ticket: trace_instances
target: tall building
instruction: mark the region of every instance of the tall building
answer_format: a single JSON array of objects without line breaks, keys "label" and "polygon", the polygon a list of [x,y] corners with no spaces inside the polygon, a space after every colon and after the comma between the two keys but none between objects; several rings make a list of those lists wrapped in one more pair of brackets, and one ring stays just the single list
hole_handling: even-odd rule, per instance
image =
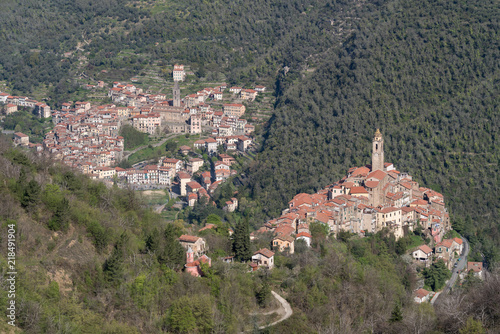
[{"label": "tall building", "polygon": [[379,170],[384,171],[384,151],[383,146],[384,142],[382,136],[382,135],[379,129],[377,129],[375,133],[375,134],[372,145],[372,169],[370,170],[374,171]]},{"label": "tall building", "polygon": [[176,107],[180,107],[181,105],[180,89],[178,81],[175,81],[173,89],[173,106]]}]

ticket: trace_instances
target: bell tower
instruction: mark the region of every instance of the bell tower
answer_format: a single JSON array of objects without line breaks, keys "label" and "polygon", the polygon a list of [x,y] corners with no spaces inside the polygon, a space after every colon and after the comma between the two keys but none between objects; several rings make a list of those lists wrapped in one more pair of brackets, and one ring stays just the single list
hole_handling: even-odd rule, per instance
[{"label": "bell tower", "polygon": [[382,135],[379,129],[377,129],[375,133],[375,134],[372,145],[372,171],[379,170],[384,171],[384,151],[383,146],[384,142],[382,136]]},{"label": "bell tower", "polygon": [[176,107],[180,107],[181,105],[180,93],[180,89],[178,81],[175,81],[173,89],[173,106]]}]

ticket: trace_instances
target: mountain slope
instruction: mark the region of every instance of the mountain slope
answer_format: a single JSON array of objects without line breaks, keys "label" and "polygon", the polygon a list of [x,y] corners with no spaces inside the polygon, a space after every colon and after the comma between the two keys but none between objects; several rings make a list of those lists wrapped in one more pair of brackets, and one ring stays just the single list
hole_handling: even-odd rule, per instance
[{"label": "mountain slope", "polygon": [[380,128],[385,138],[386,160],[394,163],[399,170],[409,172],[422,184],[443,192],[454,216],[464,218],[469,214],[468,223],[461,227],[459,218],[457,228],[472,238],[476,251],[481,250],[492,262],[499,259],[490,238],[475,239],[476,229],[481,230],[480,236],[491,235],[498,241],[498,174],[500,151],[499,124],[499,80],[500,76],[498,12],[493,1],[454,2],[450,1],[390,1],[368,5],[372,12],[361,17],[350,39],[340,47],[333,49],[314,73],[295,85],[290,85],[278,102],[275,114],[264,134],[265,141],[257,162],[248,169],[248,185],[252,190],[253,198],[262,203],[262,210],[274,216],[297,192],[316,190],[338,179],[349,167],[369,163],[371,139],[376,128]]}]

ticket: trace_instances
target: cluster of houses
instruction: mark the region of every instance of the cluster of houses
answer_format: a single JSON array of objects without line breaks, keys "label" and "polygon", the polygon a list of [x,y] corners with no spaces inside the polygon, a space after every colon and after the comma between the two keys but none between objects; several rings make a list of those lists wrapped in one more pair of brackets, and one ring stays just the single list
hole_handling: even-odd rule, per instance
[{"label": "cluster of houses", "polygon": [[[425,234],[439,244],[445,233],[451,229],[449,215],[445,208],[443,195],[430,189],[422,187],[408,174],[396,170],[392,164],[384,162],[384,142],[380,132],[377,128],[372,145],[372,165],[350,168],[346,176],[337,182],[328,186],[314,194],[300,193],[289,202],[289,207],[283,211],[280,217],[267,222],[253,234],[252,238],[261,233],[270,232],[275,235],[272,243],[273,249],[293,253],[295,239],[302,239],[310,246],[310,236],[309,225],[314,222],[324,224],[332,234],[337,235],[341,230],[363,236],[367,233],[375,233],[385,228],[398,239],[412,231],[418,226],[422,227]],[[446,257],[443,247],[442,257]]]},{"label": "cluster of houses", "polygon": [[[178,239],[180,243],[186,250],[186,258],[185,271],[196,277],[199,277],[203,275],[202,264],[206,264],[209,268],[211,265],[211,259],[206,254],[208,247],[204,239],[200,237],[191,235],[181,235]],[[249,264],[251,272],[261,268],[273,269],[274,265],[274,257],[275,253],[267,248],[263,248],[255,252],[252,256],[251,262]],[[232,263],[234,259],[233,255],[228,257],[224,258],[224,262]],[[214,226],[208,226],[199,231],[210,228]],[[230,234],[232,234],[232,230],[229,230]]]},{"label": "cluster of houses", "polygon": [[0,92],[0,104],[3,104],[3,108],[6,115],[9,115],[18,111],[18,107],[26,107],[31,109],[36,112],[39,118],[47,118],[51,116],[51,108],[46,104],[30,98],[23,96],[12,96],[9,94],[4,92]]},{"label": "cluster of houses", "polygon": [[418,263],[423,265],[427,267],[434,261],[443,260],[446,265],[448,269],[452,269],[456,259],[458,258],[462,252],[463,248],[463,240],[459,238],[454,238],[452,239],[445,239],[435,244],[434,250],[430,247],[426,245],[419,246],[416,250],[412,252],[412,256],[414,260]]},{"label": "cluster of houses", "polygon": [[[246,108],[242,103],[224,103],[222,111],[216,111],[206,103],[209,98],[215,101],[223,100],[223,92],[227,88],[226,83],[214,88],[210,87],[205,88],[195,94],[190,94],[181,99],[179,81],[183,81],[185,74],[182,65],[175,65],[174,70],[174,77],[173,98],[168,101],[165,94],[147,94],[141,89],[132,84],[123,84],[119,82],[114,82],[113,87],[109,89],[108,95],[114,103],[124,104],[137,110],[131,115],[134,126],[138,130],[152,134],[165,128],[170,132],[196,134],[202,132],[202,126],[213,127],[213,134],[222,136],[235,135],[248,135],[254,131],[254,126],[241,119],[245,112]],[[242,89],[238,87],[232,87],[233,97],[243,100],[253,101],[259,91],[250,89]],[[265,87],[261,86],[255,88],[265,92]]]},{"label": "cluster of houses", "polygon": [[124,119],[124,112],[112,104],[101,106],[93,106],[88,102],[77,102],[73,103],[64,103],[61,111],[54,111],[51,116],[55,127],[45,135],[41,149],[47,151],[67,165],[78,169],[87,174],[91,174],[100,168],[116,165],[123,158],[124,138],[118,135],[121,123]]},{"label": "cluster of houses", "polygon": [[[484,279],[483,262],[468,262],[466,268],[461,272],[459,276],[461,280],[464,280],[470,272],[475,277],[481,280]],[[434,292],[421,288],[416,290],[413,294],[414,302],[417,303],[430,302],[435,294]]]},{"label": "cluster of houses", "polygon": [[[204,171],[199,175],[193,176],[200,169],[194,165],[196,162],[191,160],[201,160],[197,163],[202,164],[203,160],[194,158],[190,160],[185,171],[177,173],[174,183],[174,189],[177,188],[180,195],[185,197],[189,206],[193,206],[203,197],[208,201],[210,201],[211,197],[217,188],[230,177],[236,175],[237,171],[230,168],[235,162],[234,158],[226,154],[219,154],[218,156],[220,160],[213,162],[210,170]],[[223,210],[230,212],[232,212],[236,210],[238,206],[238,201],[236,198],[232,198],[224,204]]]}]

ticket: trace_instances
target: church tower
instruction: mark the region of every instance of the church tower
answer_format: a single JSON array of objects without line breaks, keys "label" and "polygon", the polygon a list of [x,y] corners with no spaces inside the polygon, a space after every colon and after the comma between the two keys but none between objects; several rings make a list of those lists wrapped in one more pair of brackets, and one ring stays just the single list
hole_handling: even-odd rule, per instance
[{"label": "church tower", "polygon": [[181,106],[180,89],[178,81],[175,81],[173,89],[173,106],[175,107],[179,107]]},{"label": "church tower", "polygon": [[379,129],[377,129],[375,133],[375,134],[372,145],[372,171],[379,170],[384,171],[384,157],[383,140],[382,135]]}]

